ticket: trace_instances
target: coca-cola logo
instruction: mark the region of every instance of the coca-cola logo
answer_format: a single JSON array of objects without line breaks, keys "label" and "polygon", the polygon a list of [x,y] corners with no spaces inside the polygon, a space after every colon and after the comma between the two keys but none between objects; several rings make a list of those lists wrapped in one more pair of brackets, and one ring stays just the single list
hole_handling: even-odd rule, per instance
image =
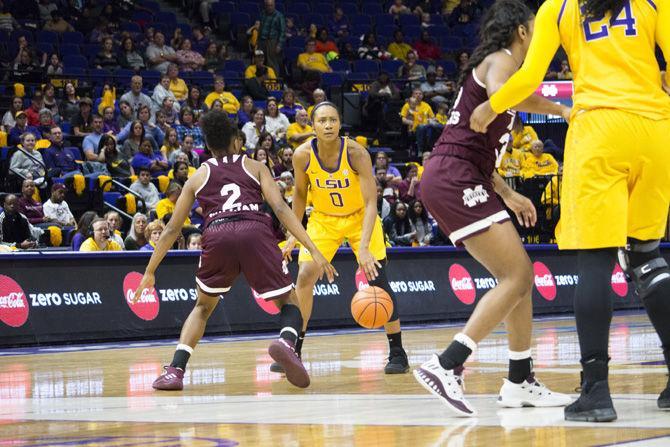
[{"label": "coca-cola logo", "polygon": [[27,321],[29,312],[28,301],[22,288],[14,280],[7,276],[0,275],[0,321],[12,327],[20,327]]},{"label": "coca-cola logo", "polygon": [[356,289],[359,290],[359,291],[369,287],[369,284],[365,274],[363,270],[359,267],[356,271],[355,276]]},{"label": "coca-cola logo", "polygon": [[534,274],[534,280],[535,286],[542,297],[548,301],[552,301],[556,298],[557,290],[556,283],[553,275],[546,265],[541,262],[536,262],[533,264]]},{"label": "coca-cola logo", "polygon": [[145,289],[136,303],[132,304],[135,291],[139,285],[143,275],[137,272],[130,272],[125,276],[123,284],[124,297],[132,312],[140,318],[146,321],[150,321],[156,318],[159,312],[160,303],[155,289]]},{"label": "coca-cola logo", "polygon": [[613,290],[618,296],[622,297],[626,297],[628,293],[628,284],[624,273],[620,265],[617,262],[611,276],[611,285]]},{"label": "coca-cola logo", "polygon": [[277,315],[280,311],[278,307],[277,307],[273,300],[266,300],[260,297],[260,296],[252,287],[251,289],[252,295],[256,303],[262,310],[271,315]]},{"label": "coca-cola logo", "polygon": [[449,270],[449,279],[452,290],[458,299],[463,303],[467,305],[470,305],[474,303],[476,296],[476,290],[472,278],[467,270],[459,264],[452,264]]}]

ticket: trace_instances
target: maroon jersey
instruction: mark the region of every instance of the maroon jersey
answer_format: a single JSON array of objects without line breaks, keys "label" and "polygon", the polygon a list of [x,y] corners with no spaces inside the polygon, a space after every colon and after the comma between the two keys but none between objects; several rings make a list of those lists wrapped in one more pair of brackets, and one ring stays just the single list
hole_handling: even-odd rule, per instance
[{"label": "maroon jersey", "polygon": [[220,159],[212,158],[203,163],[209,168],[207,178],[201,187],[196,193],[196,198],[203,210],[205,230],[214,221],[221,219],[244,220],[257,220],[271,225],[271,217],[262,210],[264,201],[259,181],[246,170],[244,163],[245,155],[231,155]]},{"label": "maroon jersey", "polygon": [[478,79],[474,69],[466,78],[459,92],[448,121],[432,152],[436,155],[450,155],[470,161],[479,167],[485,174],[491,174],[497,165],[512,139],[510,134],[516,114],[516,112],[510,110],[496,117],[484,134],[473,131],[470,127],[470,117],[476,107],[488,100],[485,84]]}]

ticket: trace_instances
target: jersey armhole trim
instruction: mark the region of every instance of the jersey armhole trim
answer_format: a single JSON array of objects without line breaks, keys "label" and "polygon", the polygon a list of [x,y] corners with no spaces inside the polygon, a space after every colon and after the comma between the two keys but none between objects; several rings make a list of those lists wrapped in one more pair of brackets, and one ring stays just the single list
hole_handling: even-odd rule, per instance
[{"label": "jersey armhole trim", "polygon": [[652,6],[654,10],[657,10],[657,7],[655,3],[651,0],[647,0],[648,3]]},{"label": "jersey armhole trim", "polygon": [[[561,21],[563,15],[567,4],[567,0],[563,0],[563,1],[558,17],[557,21],[557,25],[560,25]],[[649,1],[651,0],[647,0]]]},{"label": "jersey armhole trim", "polygon": [[205,165],[207,169],[207,174],[205,179],[201,186],[196,190],[195,194],[196,198],[201,191],[207,184],[211,175],[211,169],[208,163],[203,163],[204,167]]},{"label": "jersey armhole trim", "polygon": [[479,80],[479,79],[476,73],[476,68],[473,68],[472,71],[472,75],[475,82],[481,87],[485,89],[486,89],[486,84]]},{"label": "jersey armhole trim", "polygon": [[241,165],[245,173],[251,178],[260,186],[260,181],[249,172],[244,162],[247,157],[246,155],[242,155]]}]

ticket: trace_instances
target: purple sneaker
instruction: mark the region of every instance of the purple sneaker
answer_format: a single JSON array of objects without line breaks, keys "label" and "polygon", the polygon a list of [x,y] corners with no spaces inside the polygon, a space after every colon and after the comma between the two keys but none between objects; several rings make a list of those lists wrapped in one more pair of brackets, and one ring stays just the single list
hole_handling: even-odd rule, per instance
[{"label": "purple sneaker", "polygon": [[269,347],[268,351],[273,360],[280,365],[283,369],[289,382],[297,387],[304,388],[308,387],[310,383],[310,378],[300,358],[295,352],[293,344],[281,338],[272,342]]},{"label": "purple sneaker", "polygon": [[438,356],[434,353],[430,360],[422,364],[418,369],[414,370],[415,379],[428,391],[439,398],[451,411],[460,416],[472,417],[477,415],[476,411],[465,398],[463,394],[463,386],[462,367],[450,370],[446,370],[440,365]]},{"label": "purple sneaker", "polygon": [[158,390],[183,390],[183,381],[184,371],[178,368],[170,366],[165,366],[164,368],[165,372],[161,375],[153,382],[152,387]]}]

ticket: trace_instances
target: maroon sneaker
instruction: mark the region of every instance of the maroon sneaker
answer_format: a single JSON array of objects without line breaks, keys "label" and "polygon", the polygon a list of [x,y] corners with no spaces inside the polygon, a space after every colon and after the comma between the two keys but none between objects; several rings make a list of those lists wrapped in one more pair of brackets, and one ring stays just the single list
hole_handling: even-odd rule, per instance
[{"label": "maroon sneaker", "polygon": [[297,387],[304,388],[308,387],[310,383],[310,378],[300,358],[296,353],[293,344],[281,338],[272,342],[269,347],[268,351],[273,360],[279,364],[283,369],[289,382]]},{"label": "maroon sneaker", "polygon": [[161,375],[153,382],[152,387],[158,390],[183,390],[183,381],[184,371],[178,368],[170,366],[165,366],[164,368],[165,372]]}]

